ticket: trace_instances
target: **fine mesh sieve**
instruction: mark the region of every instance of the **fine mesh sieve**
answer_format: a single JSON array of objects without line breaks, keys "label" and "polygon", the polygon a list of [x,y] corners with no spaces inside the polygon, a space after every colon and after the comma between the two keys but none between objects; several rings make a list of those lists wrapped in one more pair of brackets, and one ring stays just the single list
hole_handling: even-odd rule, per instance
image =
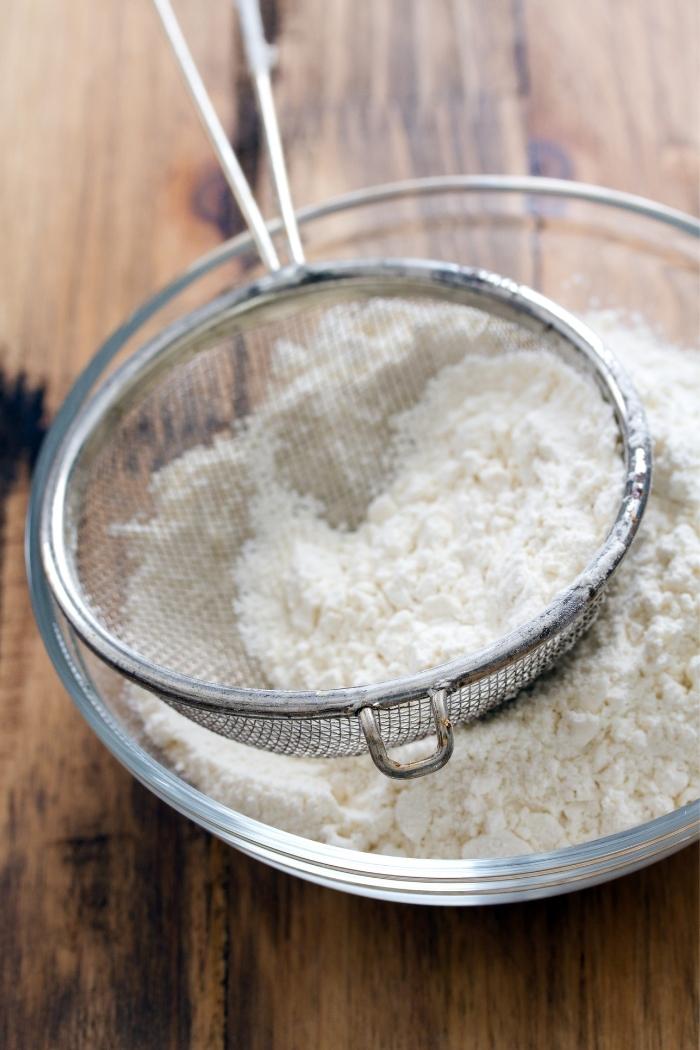
[{"label": "fine mesh sieve", "polygon": [[[99,657],[195,721],[227,737],[280,753],[333,756],[356,754],[368,748],[380,770],[392,776],[415,776],[440,768],[452,753],[452,723],[476,718],[516,694],[570,648],[595,617],[606,584],[626,552],[642,516],[650,481],[650,445],[643,412],[630,381],[593,333],[544,297],[493,274],[439,263],[403,259],[306,265],[290,205],[269,88],[269,58],[254,3],[241,6],[251,66],[257,82],[293,265],[282,270],[251,195],[242,202],[269,274],[255,283],[230,292],[175,323],[142,348],[106,381],[77,417],[54,464],[42,507],[42,554],[54,596],[76,631]],[[391,464],[385,455],[392,418],[416,404],[432,376],[485,345],[493,355],[548,350],[591,377],[591,395],[608,397],[614,407],[626,472],[617,518],[588,568],[537,617],[484,650],[398,680],[323,691],[271,690],[265,666],[248,655],[235,623],[231,575],[211,573],[212,564],[231,565],[251,532],[250,501],[272,473],[295,491],[317,499],[330,523],[354,528],[390,476]],[[202,103],[202,87],[166,0],[155,0],[210,134],[216,117]],[[436,733],[438,748],[430,757],[401,765],[385,749]],[[231,166],[230,146],[218,143],[218,152],[240,199],[240,169]],[[188,452],[187,511],[177,506],[178,473]],[[223,439],[236,442],[236,455],[225,467],[210,451]],[[294,368],[279,368],[280,346],[302,348]],[[572,492],[586,463],[571,463]],[[348,364],[347,339],[364,335]],[[174,501],[172,518],[163,514],[163,499]]]}]

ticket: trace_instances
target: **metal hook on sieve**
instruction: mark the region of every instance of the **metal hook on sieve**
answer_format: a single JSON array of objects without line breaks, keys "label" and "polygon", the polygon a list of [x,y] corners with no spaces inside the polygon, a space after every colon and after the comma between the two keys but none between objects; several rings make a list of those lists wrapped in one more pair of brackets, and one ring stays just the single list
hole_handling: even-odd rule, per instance
[{"label": "metal hook on sieve", "polygon": [[370,754],[376,766],[382,773],[395,779],[411,779],[435,772],[444,766],[451,757],[454,746],[454,737],[451,722],[446,709],[447,687],[429,690],[429,694],[437,740],[437,748],[429,756],[406,763],[400,763],[390,758],[381,733],[381,729],[374,710],[370,707],[362,708],[358,715]]}]

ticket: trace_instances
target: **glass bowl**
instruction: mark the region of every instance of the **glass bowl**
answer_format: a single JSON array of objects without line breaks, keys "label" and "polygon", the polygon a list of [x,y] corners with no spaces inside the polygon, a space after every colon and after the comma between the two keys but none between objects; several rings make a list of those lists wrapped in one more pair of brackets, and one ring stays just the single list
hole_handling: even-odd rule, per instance
[{"label": "glass bowl", "polygon": [[[26,555],[34,610],[43,639],[61,678],[81,712],[108,748],[138,779],[169,804],[233,846],[281,870],[330,887],[381,899],[434,904],[487,904],[554,895],[605,881],[656,861],[697,839],[700,829],[700,800],[631,829],[552,852],[477,860],[419,859],[366,853],[325,845],[253,820],[203,794],[174,771],[146,738],[122,701],[122,679],[86,653],[51,599],[39,556],[39,509],[48,469],[78,405],[129,354],[162,327],[231,286],[261,273],[249,235],[241,235],[208,254],[146,303],[107,340],[78,379],[56,417],[37,464],[28,517]],[[351,193],[300,212],[309,260],[380,257],[436,258],[492,270],[535,288],[575,313],[612,308],[644,319],[661,337],[680,344],[695,343],[700,325],[697,285],[700,223],[690,216],[629,195],[587,185],[535,177],[464,176],[413,180]]]}]

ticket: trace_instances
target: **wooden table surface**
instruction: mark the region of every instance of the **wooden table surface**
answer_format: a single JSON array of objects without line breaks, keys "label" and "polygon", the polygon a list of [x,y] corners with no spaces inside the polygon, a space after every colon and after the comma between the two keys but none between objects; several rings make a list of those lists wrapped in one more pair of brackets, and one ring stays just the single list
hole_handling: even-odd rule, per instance
[{"label": "wooden table surface", "polygon": [[[3,1047],[391,1048],[694,1048],[697,1044],[698,856],[693,849],[608,886],[534,904],[460,910],[401,907],[344,896],[278,874],[230,850],[169,809],[134,781],[93,737],[57,681],[33,624],[22,563],[22,534],[31,465],[44,431],[73,378],[94,349],[128,312],[191,261],[240,227],[147,0],[4,0],[0,17],[0,661],[2,832],[1,842],[0,1043]],[[695,0],[491,0],[268,0],[264,17],[281,53],[276,83],[297,203],[405,175],[491,171],[540,173],[602,182],[692,211],[698,209],[698,6]],[[271,195],[230,2],[179,0],[177,7],[226,125],[270,213]]]}]

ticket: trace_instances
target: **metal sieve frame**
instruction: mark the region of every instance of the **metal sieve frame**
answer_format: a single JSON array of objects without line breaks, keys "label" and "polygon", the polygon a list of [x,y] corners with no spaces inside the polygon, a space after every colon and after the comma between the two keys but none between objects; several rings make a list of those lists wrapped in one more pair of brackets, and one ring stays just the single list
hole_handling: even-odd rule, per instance
[{"label": "metal sieve frame", "polygon": [[[122,364],[77,414],[51,467],[41,507],[40,537],[42,561],[54,598],[81,639],[94,653],[121,674],[172,702],[200,711],[251,719],[333,719],[357,716],[373,760],[388,775],[413,776],[433,771],[447,761],[452,750],[452,732],[443,704],[449,691],[467,687],[521,659],[571,627],[592,608],[632,542],[643,513],[651,483],[651,442],[642,405],[628,376],[595,334],[568,312],[535,291],[489,272],[423,260],[383,260],[290,267],[222,296],[171,325]],[[383,683],[321,691],[268,690],[219,685],[198,680],[151,663],[105,630],[81,597],[81,588],[71,569],[66,522],[66,497],[73,468],[107,412],[164,361],[169,351],[208,326],[213,317],[236,317],[279,297],[311,293],[326,286],[362,285],[375,289],[380,282],[399,284],[402,295],[412,286],[425,292],[439,288],[440,294],[468,304],[470,295],[478,306],[487,297],[494,312],[531,322],[534,329],[553,328],[581,354],[614,409],[624,451],[626,467],[625,483],[616,518],[607,536],[582,573],[534,618],[484,649],[422,672]],[[408,770],[388,760],[381,732],[381,712],[401,704],[429,698],[439,739],[437,752]]]}]

